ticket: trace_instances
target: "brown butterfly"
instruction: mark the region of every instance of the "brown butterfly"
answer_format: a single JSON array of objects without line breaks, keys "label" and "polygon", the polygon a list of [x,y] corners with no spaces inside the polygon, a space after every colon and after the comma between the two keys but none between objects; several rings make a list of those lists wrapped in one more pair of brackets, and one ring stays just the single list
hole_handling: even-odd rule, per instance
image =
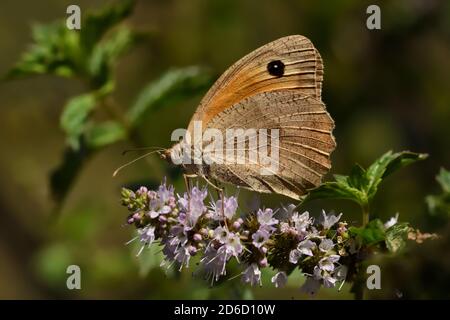
[{"label": "brown butterfly", "polygon": [[[190,176],[201,176],[208,182],[213,179],[263,193],[275,193],[298,199],[310,189],[319,185],[323,176],[331,169],[330,153],[335,149],[336,145],[332,132],[334,123],[321,99],[321,94],[323,75],[323,63],[319,53],[308,38],[300,35],[293,35],[278,39],[259,48],[242,58],[228,69],[216,82],[201,101],[189,124],[187,131],[191,136],[195,135],[194,123],[202,123],[202,132],[212,129],[226,136],[227,129],[240,128],[245,130],[255,129],[258,133],[260,129],[277,130],[278,134],[277,147],[272,149],[274,143],[271,139],[260,139],[265,145],[258,144],[257,149],[271,149],[270,153],[278,152],[277,170],[265,174],[261,173],[262,164],[250,158],[250,137],[244,143],[244,162],[217,161],[209,163],[199,162],[182,165]],[[195,153],[192,141],[188,145],[184,139],[163,153],[163,157],[173,162],[174,156],[180,157],[181,150],[187,146]],[[200,149],[204,151],[211,142],[200,141]]]}]

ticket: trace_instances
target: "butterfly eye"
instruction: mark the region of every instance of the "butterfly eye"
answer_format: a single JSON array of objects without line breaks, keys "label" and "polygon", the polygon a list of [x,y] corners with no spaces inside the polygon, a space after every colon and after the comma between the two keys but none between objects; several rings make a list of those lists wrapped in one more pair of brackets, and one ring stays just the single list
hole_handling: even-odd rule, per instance
[{"label": "butterfly eye", "polygon": [[279,77],[283,76],[285,66],[283,62],[279,60],[276,60],[269,62],[267,66],[268,73],[274,76]]}]

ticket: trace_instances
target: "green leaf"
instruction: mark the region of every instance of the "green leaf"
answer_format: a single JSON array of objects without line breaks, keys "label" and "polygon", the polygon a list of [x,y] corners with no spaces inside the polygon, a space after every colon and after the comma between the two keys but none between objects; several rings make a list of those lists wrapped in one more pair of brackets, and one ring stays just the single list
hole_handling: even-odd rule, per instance
[{"label": "green leaf", "polygon": [[91,53],[96,44],[100,41],[103,36],[108,30],[128,17],[132,12],[135,2],[131,0],[124,0],[118,2],[116,5],[110,6],[97,13],[92,13],[88,14],[82,26],[80,42],[87,56]]},{"label": "green leaf", "polygon": [[85,129],[86,125],[86,121],[88,117],[91,112],[95,107],[97,103],[97,95],[94,93],[89,93],[87,94],[79,95],[69,100],[64,109],[61,116],[60,121],[61,128],[66,132],[69,145],[71,145],[73,149],[79,149],[79,139]]},{"label": "green leaf", "polygon": [[116,30],[106,39],[95,46],[88,62],[88,71],[96,87],[101,86],[108,81],[112,80],[111,70],[118,58],[127,52],[137,44],[141,40],[144,38],[144,34],[135,32],[124,26],[125,27],[120,27]]},{"label": "green leaf", "polygon": [[368,223],[365,227],[350,227],[349,230],[351,234],[356,236],[361,239],[361,240],[364,245],[373,245],[385,240],[386,234],[385,236],[385,231],[383,223],[378,219],[374,219]]},{"label": "green leaf", "polygon": [[450,193],[450,172],[443,168],[441,168],[440,171],[439,175],[436,178],[436,179],[439,183],[441,186],[444,193]]},{"label": "green leaf", "polygon": [[386,247],[387,247],[389,251],[394,253],[399,251],[399,250],[403,249],[406,244],[406,242],[410,228],[408,223],[398,223],[386,230]]},{"label": "green leaf", "polygon": [[33,44],[22,56],[15,66],[9,72],[6,77],[8,79],[23,76],[39,74],[53,74],[58,76],[69,77],[73,76],[79,72],[81,67],[79,43],[79,33],[68,30],[63,22],[59,21],[54,23],[46,25],[34,25],[32,29],[32,34]]},{"label": "green leaf", "polygon": [[437,195],[428,195],[426,198],[426,202],[428,206],[429,211],[432,216],[438,217],[442,217],[446,221],[450,216],[450,172],[441,167],[440,173],[436,177],[436,179],[439,183],[442,189],[442,193]]},{"label": "green leaf", "polygon": [[409,164],[419,160],[425,159],[428,155],[409,152],[407,151],[395,153],[389,151],[377,160],[366,170],[357,164],[352,169],[349,176],[341,175],[334,175],[336,182],[327,182],[314,189],[310,190],[309,194],[305,197],[304,202],[316,199],[345,199],[355,201],[363,207],[368,207],[370,201],[376,193],[378,186],[384,178],[391,174],[395,171]]},{"label": "green leaf", "polygon": [[377,191],[378,186],[382,181],[385,178],[394,172],[403,167],[420,160],[426,159],[428,155],[426,154],[422,154],[406,151],[395,153],[389,151],[382,156],[373,163],[367,170],[367,175],[368,183],[366,188],[367,192],[367,196],[369,200],[373,198]]},{"label": "green leaf", "polygon": [[144,118],[147,113],[161,106],[169,101],[172,103],[179,101],[187,97],[195,95],[204,90],[211,84],[211,78],[209,72],[202,68],[195,66],[170,70],[164,74],[157,80],[150,83],[144,87],[131,108],[127,116],[130,122],[134,125],[139,124]]},{"label": "green leaf", "polygon": [[368,179],[366,173],[366,172],[360,165],[356,164],[352,169],[349,176],[347,180],[349,185],[361,191],[365,191],[368,183]]},{"label": "green leaf", "polygon": [[311,190],[303,202],[305,203],[312,200],[319,199],[341,199],[350,200],[362,205],[366,202],[364,193],[357,189],[350,186],[347,182],[347,180],[341,179],[343,176],[339,177],[339,182],[326,182],[322,184],[316,188]]},{"label": "green leaf", "polygon": [[334,177],[336,181],[336,182],[340,183],[344,183],[348,184],[347,183],[348,176],[344,175],[335,174]]},{"label": "green leaf", "polygon": [[430,195],[426,197],[426,202],[431,215],[436,216],[438,216],[446,218],[450,217],[450,194],[443,194],[439,195]]},{"label": "green leaf", "polygon": [[53,242],[34,253],[33,262],[33,269],[39,276],[42,281],[51,287],[60,289],[64,286],[60,284],[65,283],[67,275],[66,273],[67,267],[75,261],[69,246],[63,243],[55,243]]},{"label": "green leaf", "polygon": [[90,148],[97,149],[124,139],[126,138],[127,134],[126,130],[123,125],[117,122],[113,121],[107,121],[99,124],[95,124],[86,131],[86,143]]}]

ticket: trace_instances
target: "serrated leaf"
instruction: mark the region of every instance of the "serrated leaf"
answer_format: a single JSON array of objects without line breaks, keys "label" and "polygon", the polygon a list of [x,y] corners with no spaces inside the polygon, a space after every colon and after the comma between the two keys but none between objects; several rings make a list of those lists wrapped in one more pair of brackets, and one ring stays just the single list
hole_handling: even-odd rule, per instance
[{"label": "serrated leaf", "polygon": [[81,46],[88,56],[90,54],[95,46],[101,39],[106,32],[129,16],[132,12],[135,2],[132,0],[123,0],[114,5],[108,7],[97,13],[89,13],[87,16],[85,21],[82,26],[80,40]]},{"label": "serrated leaf", "polygon": [[16,64],[9,72],[6,77],[11,78],[22,76],[40,74],[52,74],[65,77],[71,77],[80,71],[80,66],[79,33],[69,31],[62,21],[57,22],[45,25],[38,24],[33,26],[32,33],[33,43]]},{"label": "serrated leaf", "polygon": [[398,223],[386,230],[386,239],[385,237],[386,246],[390,252],[394,252],[393,253],[397,252],[403,248],[406,244],[406,242],[410,228],[408,223]]},{"label": "serrated leaf", "polygon": [[400,152],[396,153],[389,151],[382,156],[373,163],[367,170],[368,185],[367,186],[367,196],[369,200],[376,194],[378,186],[382,180],[394,172],[403,167],[420,160],[427,158],[428,154],[422,154],[405,151]]},{"label": "serrated leaf", "polygon": [[88,62],[88,71],[93,80],[95,86],[101,86],[107,81],[111,80],[111,69],[119,57],[127,52],[136,45],[139,41],[143,39],[143,34],[133,31],[127,27],[124,26],[117,29],[106,39],[95,46]]},{"label": "serrated leaf", "polygon": [[354,201],[360,204],[365,204],[365,196],[362,192],[357,189],[350,186],[343,178],[338,182],[326,182],[322,184],[318,187],[311,190],[305,199],[304,202],[317,199],[344,199]]},{"label": "serrated leaf", "polygon": [[353,167],[349,176],[341,175],[334,175],[336,182],[327,182],[314,189],[305,197],[304,201],[316,199],[345,199],[355,201],[364,207],[368,206],[370,201],[376,193],[378,186],[384,178],[402,167],[419,160],[425,159],[427,155],[404,151],[404,152],[393,153],[389,151],[377,160],[365,171],[361,166],[357,165]]},{"label": "serrated leaf", "polygon": [[86,142],[89,147],[95,149],[117,142],[126,138],[127,134],[125,127],[119,123],[115,121],[107,121],[99,124],[95,124],[86,131]]},{"label": "serrated leaf", "polygon": [[344,183],[345,184],[349,182],[347,182],[348,176],[344,175],[336,174],[334,175],[333,175],[336,181],[336,182],[340,183]]},{"label": "serrated leaf", "polygon": [[368,245],[373,245],[385,240],[385,231],[383,223],[379,219],[375,219],[371,221],[364,227],[350,227],[349,230],[352,235],[355,235],[360,238],[363,244]]},{"label": "serrated leaf", "polygon": [[91,112],[95,107],[97,103],[97,95],[94,93],[89,93],[74,97],[68,101],[61,115],[60,122],[61,128],[66,132],[67,136],[68,143],[75,149],[79,149],[79,139],[85,128],[86,121],[88,117]]},{"label": "serrated leaf", "polygon": [[164,74],[157,80],[150,83],[143,88],[126,116],[133,125],[139,124],[144,118],[147,113],[161,106],[169,101],[173,103],[181,100],[187,97],[195,95],[204,90],[209,86],[211,79],[209,72],[202,68],[195,66],[170,70]]},{"label": "serrated leaf", "polygon": [[361,191],[365,191],[368,183],[368,179],[366,173],[366,172],[360,165],[356,164],[352,169],[347,179],[349,186],[353,187]]}]

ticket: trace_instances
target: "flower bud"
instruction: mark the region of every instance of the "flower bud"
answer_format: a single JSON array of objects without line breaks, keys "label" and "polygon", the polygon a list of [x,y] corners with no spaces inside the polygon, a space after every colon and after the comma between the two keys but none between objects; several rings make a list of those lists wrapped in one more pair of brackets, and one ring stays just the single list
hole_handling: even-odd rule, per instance
[{"label": "flower bud", "polygon": [[208,219],[212,219],[213,215],[212,213],[208,212],[205,214],[205,218]]},{"label": "flower bud", "polygon": [[147,194],[148,190],[145,186],[141,186],[138,190],[137,192],[140,196],[141,195]]},{"label": "flower bud", "polygon": [[132,218],[136,221],[140,221],[141,219],[140,215],[138,214],[140,213],[136,213],[132,215]]},{"label": "flower bud", "polygon": [[266,257],[265,257],[259,261],[260,268],[261,267],[266,267],[268,266],[268,262]]},{"label": "flower bud", "polygon": [[199,233],[195,233],[193,236],[193,240],[197,242],[200,242],[202,239],[202,237]]},{"label": "flower bud", "polygon": [[188,251],[190,255],[195,255],[197,251],[197,248],[191,245],[191,246],[188,247]]}]

